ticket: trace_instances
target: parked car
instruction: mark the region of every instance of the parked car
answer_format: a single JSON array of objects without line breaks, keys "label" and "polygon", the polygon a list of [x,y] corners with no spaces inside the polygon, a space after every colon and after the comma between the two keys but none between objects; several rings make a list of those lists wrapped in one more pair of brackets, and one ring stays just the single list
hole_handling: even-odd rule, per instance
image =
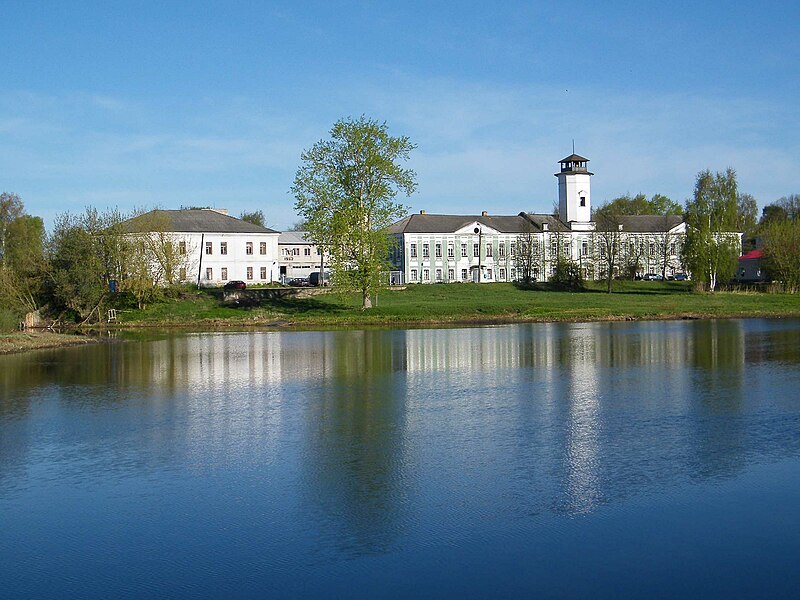
[{"label": "parked car", "polygon": [[224,290],[237,290],[246,288],[246,282],[239,280],[232,280],[227,282],[224,286]]},{"label": "parked car", "polygon": [[651,273],[647,273],[643,275],[643,280],[652,281],[658,280],[662,280],[663,278],[661,274]]},{"label": "parked car", "polygon": [[320,283],[320,273],[317,271],[313,271],[315,272],[310,273],[308,280],[310,285],[315,286],[323,285],[324,286],[330,285],[330,272],[325,272],[322,279],[322,283]]},{"label": "parked car", "polygon": [[688,274],[684,273],[676,273],[674,276],[674,280],[679,281],[685,281],[689,280]]},{"label": "parked car", "polygon": [[295,287],[304,287],[309,285],[308,279],[304,278],[291,278],[287,283],[288,286]]}]

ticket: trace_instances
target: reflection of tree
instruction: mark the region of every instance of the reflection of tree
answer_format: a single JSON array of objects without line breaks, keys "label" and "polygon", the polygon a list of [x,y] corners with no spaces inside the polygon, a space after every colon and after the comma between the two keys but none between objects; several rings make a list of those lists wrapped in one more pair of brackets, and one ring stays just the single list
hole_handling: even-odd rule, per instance
[{"label": "reflection of tree", "polygon": [[345,531],[336,534],[341,543],[360,553],[384,550],[398,531],[399,512],[404,491],[402,466],[404,451],[402,445],[405,417],[402,375],[396,374],[405,370],[406,349],[403,335],[376,331],[332,332],[328,358],[334,362],[332,373],[309,388],[309,449],[307,453],[315,509],[322,521],[338,523]]}]

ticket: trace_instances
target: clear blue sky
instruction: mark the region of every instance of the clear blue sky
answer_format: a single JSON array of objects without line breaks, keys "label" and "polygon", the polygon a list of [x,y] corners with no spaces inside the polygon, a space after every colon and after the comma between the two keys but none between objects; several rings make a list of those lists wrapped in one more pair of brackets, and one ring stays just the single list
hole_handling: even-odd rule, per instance
[{"label": "clear blue sky", "polygon": [[29,212],[51,221],[58,212],[96,208],[208,205],[239,211],[262,209],[270,225],[280,229],[296,221],[290,189],[302,150],[325,136],[337,118],[364,115],[386,121],[392,134],[406,134],[418,145],[411,164],[418,174],[419,190],[406,202],[413,211],[512,214],[521,210],[550,211],[556,195],[556,161],[575,150],[591,159],[594,205],[624,193],[664,193],[680,203],[690,196],[697,171],[736,168],[741,190],[753,194],[762,205],[799,191],[800,5],[796,2],[506,2],[302,3],[220,2],[4,2],[0,5],[0,190],[20,193]]}]

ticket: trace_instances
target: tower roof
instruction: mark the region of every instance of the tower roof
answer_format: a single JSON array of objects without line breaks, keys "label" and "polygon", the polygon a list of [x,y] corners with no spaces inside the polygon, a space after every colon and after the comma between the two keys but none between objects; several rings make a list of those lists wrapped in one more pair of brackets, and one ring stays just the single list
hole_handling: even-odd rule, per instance
[{"label": "tower roof", "polygon": [[559,161],[560,163],[569,162],[587,162],[590,160],[574,153],[569,156],[564,158]]}]

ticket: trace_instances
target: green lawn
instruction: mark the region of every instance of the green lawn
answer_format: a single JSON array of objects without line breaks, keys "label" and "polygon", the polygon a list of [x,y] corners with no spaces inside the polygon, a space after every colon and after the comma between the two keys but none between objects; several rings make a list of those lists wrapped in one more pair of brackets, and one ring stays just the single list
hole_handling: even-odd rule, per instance
[{"label": "green lawn", "polygon": [[590,284],[590,289],[582,292],[569,292],[519,289],[511,284],[449,284],[408,286],[406,290],[382,291],[375,307],[365,312],[360,310],[360,297],[331,293],[308,298],[267,301],[253,307],[239,308],[221,306],[218,293],[198,292],[178,299],[157,303],[143,310],[129,309],[119,313],[121,325],[158,325],[193,326],[258,325],[272,323],[302,327],[333,327],[355,325],[421,324],[465,322],[595,320],[700,317],[800,316],[800,295],[723,292],[709,294],[692,292],[688,282],[616,282],[614,294],[605,293],[600,284]]}]

